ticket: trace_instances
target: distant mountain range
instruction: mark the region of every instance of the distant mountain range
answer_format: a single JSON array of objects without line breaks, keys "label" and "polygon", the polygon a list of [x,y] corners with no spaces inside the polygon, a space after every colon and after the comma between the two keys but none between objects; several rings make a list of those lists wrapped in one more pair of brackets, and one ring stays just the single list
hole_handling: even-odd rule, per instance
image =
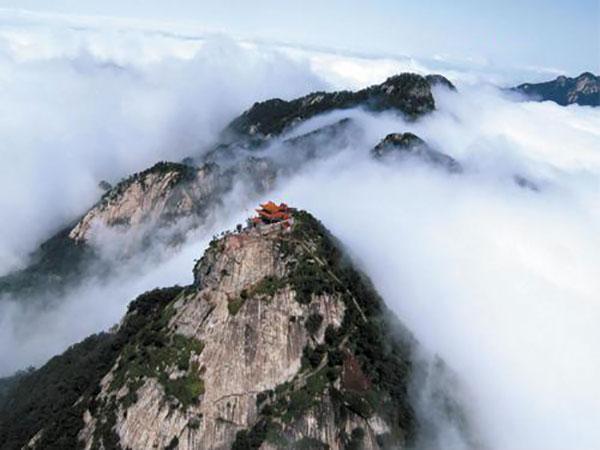
[{"label": "distant mountain range", "polygon": [[553,101],[560,105],[564,106],[572,104],[576,104],[584,106],[600,106],[600,77],[589,72],[585,72],[575,78],[560,76],[554,80],[540,83],[525,83],[511,89],[524,94],[531,99],[541,101]]}]

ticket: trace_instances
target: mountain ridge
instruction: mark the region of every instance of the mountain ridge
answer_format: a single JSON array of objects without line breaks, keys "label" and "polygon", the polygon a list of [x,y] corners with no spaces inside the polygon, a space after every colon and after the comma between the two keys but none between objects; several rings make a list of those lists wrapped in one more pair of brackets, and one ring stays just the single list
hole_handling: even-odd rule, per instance
[{"label": "mountain ridge", "polygon": [[553,80],[539,83],[525,83],[513,88],[513,91],[521,93],[534,100],[543,101],[550,100],[562,106],[566,106],[572,104],[576,104],[582,106],[600,106],[600,76],[595,75],[590,72],[585,72],[576,77],[572,77],[560,76]]},{"label": "mountain ridge", "polygon": [[[222,141],[218,143],[198,161],[188,158],[180,163],[163,161],[128,177],[106,191],[98,202],[72,224],[67,226],[40,246],[24,269],[0,277],[0,302],[2,294],[33,298],[51,293],[62,297],[68,288],[93,271],[96,277],[108,276],[117,259],[125,260],[156,239],[157,230],[176,224],[180,228],[170,240],[179,243],[186,232],[206,223],[208,217],[224,204],[226,195],[240,182],[257,198],[270,190],[279,176],[290,173],[289,161],[295,161],[298,167],[320,154],[319,149],[328,145],[341,149],[349,142],[344,133],[359,133],[359,129],[351,119],[344,119],[309,133],[282,141],[282,149],[289,154],[287,165],[279,166],[271,159],[258,155],[255,150],[266,145],[271,140],[317,114],[360,106],[373,111],[391,110],[405,115],[414,120],[436,108],[430,87],[440,85],[453,90],[453,85],[441,75],[423,76],[404,72],[381,83],[355,92],[341,91],[330,93],[318,92],[287,102],[284,115],[269,110],[269,133],[249,132],[251,128],[266,121],[261,112],[263,103],[259,102],[236,118],[222,131]],[[96,228],[122,232],[134,231],[120,248],[121,254],[111,256],[109,263],[104,262],[92,243]]]},{"label": "mountain ridge", "polygon": [[[107,448],[234,449],[319,448],[403,448],[417,441],[420,427],[410,394],[413,373],[420,368],[415,352],[419,344],[409,331],[391,314],[368,279],[345,257],[340,244],[314,217],[303,211],[294,211],[290,228],[280,223],[247,227],[212,241],[202,258],[195,264],[193,285],[150,291],[133,301],[117,330],[91,337],[16,382],[0,405],[0,447],[5,448]],[[446,404],[454,405],[448,419],[467,440],[471,439],[467,418],[452,394],[442,391]],[[59,392],[51,385],[67,373]]]}]

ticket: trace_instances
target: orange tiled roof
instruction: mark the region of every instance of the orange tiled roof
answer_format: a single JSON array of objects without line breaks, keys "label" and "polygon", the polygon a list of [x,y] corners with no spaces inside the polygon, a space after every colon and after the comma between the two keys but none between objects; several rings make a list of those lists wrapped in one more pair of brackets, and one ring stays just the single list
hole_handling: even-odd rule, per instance
[{"label": "orange tiled roof", "polygon": [[273,202],[271,201],[268,202],[260,205],[262,209],[263,209],[271,213],[273,213],[279,210],[281,208]]},{"label": "orange tiled roof", "polygon": [[259,217],[257,218],[258,220],[262,219],[266,221],[285,221],[291,218],[290,210],[286,203],[282,203],[278,205],[271,201],[270,201],[260,205],[261,209],[255,209]]}]

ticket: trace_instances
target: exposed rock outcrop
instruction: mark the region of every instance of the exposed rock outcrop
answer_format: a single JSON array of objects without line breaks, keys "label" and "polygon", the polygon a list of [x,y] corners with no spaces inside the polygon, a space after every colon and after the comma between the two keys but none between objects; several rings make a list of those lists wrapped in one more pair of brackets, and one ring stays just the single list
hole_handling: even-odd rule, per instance
[{"label": "exposed rock outcrop", "polygon": [[152,227],[167,223],[186,216],[200,216],[211,198],[223,189],[220,173],[217,167],[208,165],[197,169],[183,164],[161,162],[148,169],[130,177],[108,191],[97,205],[88,211],[85,215],[69,233],[69,237],[76,241],[87,241],[94,224],[108,227],[125,227],[145,225]]},{"label": "exposed rock outcrop", "polygon": [[453,158],[443,153],[431,148],[427,143],[417,136],[409,132],[404,133],[393,133],[388,135],[371,150],[372,156],[377,159],[399,158],[400,159],[411,157],[417,158],[428,164],[440,167],[450,172],[455,173],[462,172],[462,166]]},{"label": "exposed rock outcrop", "polygon": [[[290,228],[278,223],[249,228],[213,241],[194,269],[195,280],[192,286],[151,291],[134,300],[117,331],[86,340],[31,374],[24,375],[6,395],[6,403],[0,403],[0,448],[17,448],[27,444],[32,448],[132,448],[206,449],[353,448],[407,448],[415,442],[421,426],[409,394],[413,374],[423,370],[415,358],[416,340],[391,314],[364,275],[357,271],[342,253],[339,245],[321,224],[306,212],[296,211]],[[469,442],[469,429],[460,407],[444,389],[437,393],[442,414],[456,414],[457,432]],[[39,402],[40,411],[53,408],[52,414],[38,414],[29,398]],[[69,368],[59,390],[55,384],[65,367]],[[50,406],[43,395],[56,402]]]},{"label": "exposed rock outcrop", "polygon": [[76,284],[93,267],[95,277],[106,275],[118,268],[114,261],[108,264],[101,260],[94,244],[96,230],[120,233],[132,238],[124,239],[126,245],[119,246],[113,257],[128,258],[152,244],[159,230],[175,226],[174,232],[165,234],[175,243],[180,235],[203,224],[208,216],[221,206],[225,197],[232,189],[235,183],[243,183],[248,191],[259,195],[272,188],[276,178],[276,171],[272,162],[263,158],[248,156],[232,163],[226,168],[210,162],[197,167],[177,163],[161,162],[142,172],[132,175],[106,192],[98,203],[89,210],[81,219],[65,228],[40,246],[39,250],[33,254],[30,265],[24,269],[0,278],[0,297],[3,293],[34,298],[43,292],[62,293],[69,285]]},{"label": "exposed rock outcrop", "polygon": [[600,77],[588,72],[586,72],[574,78],[564,76],[560,76],[551,81],[539,83],[525,83],[513,88],[513,90],[524,94],[534,100],[543,101],[548,100],[553,101],[563,106],[574,104],[586,106],[600,106]]}]

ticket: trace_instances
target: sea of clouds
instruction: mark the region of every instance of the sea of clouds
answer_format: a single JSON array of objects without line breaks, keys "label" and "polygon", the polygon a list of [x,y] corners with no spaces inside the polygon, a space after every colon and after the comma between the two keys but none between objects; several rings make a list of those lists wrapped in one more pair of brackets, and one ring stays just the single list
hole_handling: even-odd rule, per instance
[{"label": "sea of clouds", "polygon": [[[465,388],[466,405],[486,447],[494,449],[594,449],[600,440],[600,353],[595,349],[600,336],[600,111],[593,108],[518,101],[491,85],[539,78],[540,72],[529,72],[532,78],[516,80],[517,75],[490,73],[486,70],[403,57],[350,55],[279,44],[271,45],[216,35],[179,35],[170,29],[153,30],[146,24],[68,19],[2,11],[6,24],[0,31],[0,206],[0,274],[22,266],[33,249],[50,234],[76,218],[99,198],[98,181],[114,182],[161,159],[176,160],[208,149],[223,126],[255,101],[273,97],[290,98],[319,89],[359,88],[403,71],[442,72],[458,85],[459,93],[435,89],[437,112],[411,124],[391,113],[372,115],[359,110],[328,114],[303,124],[304,132],[351,116],[363,132],[350,146],[305,165],[298,173],[280,182],[271,197],[311,211],[342,241],[351,255],[374,282],[385,300],[428,351],[441,355]],[[0,304],[0,373],[6,374],[30,364],[39,364],[90,333],[106,329],[119,320],[131,298],[152,287],[190,283],[193,260],[199,258],[211,235],[244,220],[255,202],[238,190],[231,196],[234,206],[193,234],[184,246],[131,265],[117,278],[101,284],[90,280],[49,311],[30,310],[15,301]],[[369,158],[369,150],[389,132],[411,131],[461,162],[465,173],[452,175],[414,161],[381,165]],[[537,191],[517,186],[514,175],[525,177],[538,187]],[[267,151],[277,153],[277,143]],[[464,443],[442,446],[460,448]]]}]

